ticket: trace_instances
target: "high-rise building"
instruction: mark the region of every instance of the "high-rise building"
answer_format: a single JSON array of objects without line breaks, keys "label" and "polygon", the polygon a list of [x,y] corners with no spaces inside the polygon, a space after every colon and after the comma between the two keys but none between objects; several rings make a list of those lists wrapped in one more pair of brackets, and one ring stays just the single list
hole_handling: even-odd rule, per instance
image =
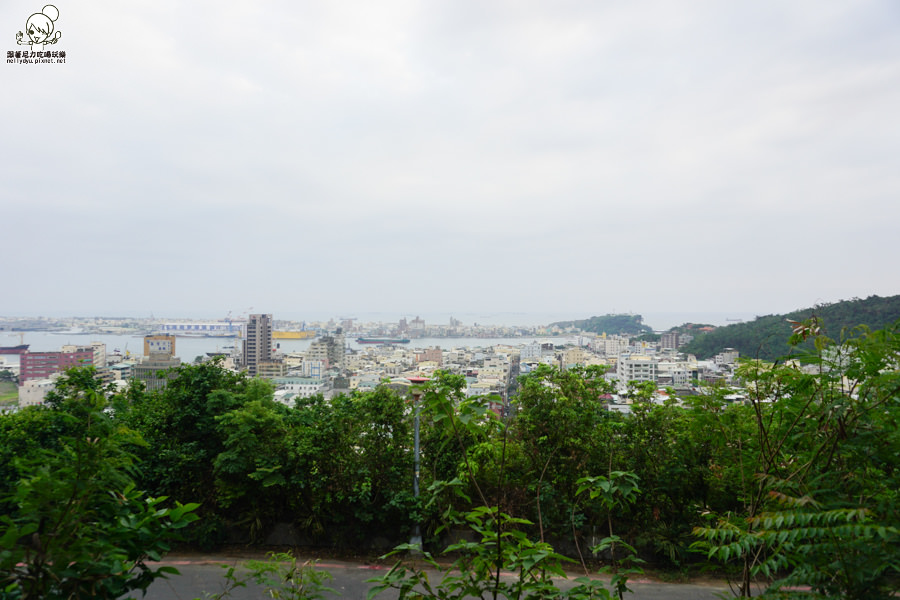
[{"label": "high-rise building", "polygon": [[245,327],[242,345],[242,357],[243,365],[248,371],[251,376],[256,376],[258,372],[258,367],[261,362],[272,362],[273,328],[272,314],[251,314]]},{"label": "high-rise building", "polygon": [[94,351],[93,367],[94,365],[97,369],[107,367],[107,360],[106,343],[94,341],[90,343],[90,344]]}]

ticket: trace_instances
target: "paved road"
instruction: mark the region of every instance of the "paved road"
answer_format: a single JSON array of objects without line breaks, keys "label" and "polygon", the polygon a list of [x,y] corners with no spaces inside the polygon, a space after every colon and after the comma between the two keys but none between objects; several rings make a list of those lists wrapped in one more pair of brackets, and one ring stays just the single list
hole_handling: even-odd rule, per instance
[{"label": "paved road", "polygon": [[[182,574],[166,580],[157,580],[150,588],[145,599],[150,600],[187,600],[208,598],[210,594],[221,592],[225,583],[223,564],[241,564],[238,559],[198,558],[171,558],[164,563],[177,567]],[[388,567],[330,560],[324,560],[318,563],[319,567],[328,571],[334,578],[328,585],[338,593],[327,598],[365,599],[370,585],[366,580],[377,577],[386,571]],[[646,580],[634,580],[628,585],[635,593],[629,597],[636,600],[713,600],[722,597],[721,593],[729,591],[724,583],[708,584],[674,584],[653,582]],[[245,600],[263,598],[261,588],[249,584],[247,588],[236,588],[226,597],[235,600]],[[385,592],[377,597],[384,600],[396,599],[396,593]]]}]

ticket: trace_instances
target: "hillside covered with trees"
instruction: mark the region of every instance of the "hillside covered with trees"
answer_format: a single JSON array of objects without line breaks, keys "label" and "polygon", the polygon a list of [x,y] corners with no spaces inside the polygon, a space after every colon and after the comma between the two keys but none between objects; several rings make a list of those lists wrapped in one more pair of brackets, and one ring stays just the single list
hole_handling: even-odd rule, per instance
[{"label": "hillside covered with trees", "polygon": [[872,329],[882,329],[900,320],[900,296],[882,297],[873,295],[865,299],[856,298],[829,304],[822,304],[785,314],[761,316],[750,322],[739,323],[717,328],[713,331],[696,335],[693,341],[680,349],[685,352],[693,354],[702,359],[709,358],[727,348],[737,348],[741,356],[772,361],[787,354],[790,349],[789,340],[792,334],[792,324],[788,321],[801,322],[815,316],[822,328],[822,333],[833,339],[840,339],[843,332],[862,325]]},{"label": "hillside covered with trees", "polygon": [[649,333],[653,333],[652,328],[643,324],[641,315],[623,314],[608,314],[601,316],[594,316],[587,319],[552,323],[550,327],[557,326],[561,328],[575,327],[587,332],[591,332],[599,334],[605,333],[611,335],[617,334],[638,335]]}]

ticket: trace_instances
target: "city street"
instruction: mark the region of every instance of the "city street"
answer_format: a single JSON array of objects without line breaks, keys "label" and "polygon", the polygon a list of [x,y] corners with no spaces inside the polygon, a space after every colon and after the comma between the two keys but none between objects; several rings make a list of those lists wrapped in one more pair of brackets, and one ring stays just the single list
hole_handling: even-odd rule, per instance
[{"label": "city street", "polygon": [[[226,569],[221,566],[239,564],[240,560],[236,559],[203,557],[186,559],[172,558],[164,562],[179,569],[181,575],[158,581],[151,586],[145,599],[150,600],[190,600],[196,598],[205,598],[224,590]],[[644,579],[636,579],[628,585],[635,592],[628,597],[638,600],[714,600],[729,589],[724,582],[680,584],[655,582]],[[325,597],[364,599],[371,585],[365,581],[385,573],[388,567],[328,559],[320,562],[319,567],[328,571],[334,578],[327,585],[335,590],[338,594]],[[241,600],[262,598],[262,589],[249,583],[247,588],[235,588],[226,598]],[[388,600],[396,597],[396,593],[386,592],[377,597]]]}]

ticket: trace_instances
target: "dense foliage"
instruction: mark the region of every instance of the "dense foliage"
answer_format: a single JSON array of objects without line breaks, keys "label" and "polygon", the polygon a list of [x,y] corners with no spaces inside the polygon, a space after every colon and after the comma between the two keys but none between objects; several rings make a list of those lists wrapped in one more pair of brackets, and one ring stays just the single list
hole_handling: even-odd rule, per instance
[{"label": "dense foliage", "polygon": [[405,399],[383,387],[371,393],[337,397],[327,402],[320,395],[288,406],[274,401],[271,384],[259,379],[248,379],[222,369],[216,362],[181,367],[167,387],[153,394],[137,390],[117,414],[119,419],[142,432],[149,445],[139,453],[142,460],[141,484],[150,492],[201,501],[200,522],[190,532],[193,541],[205,546],[228,541],[260,542],[276,523],[288,524],[311,544],[353,545],[383,533],[404,536],[409,527],[412,504],[409,449],[413,442]]},{"label": "dense foliage", "polygon": [[588,319],[553,323],[549,326],[557,326],[561,328],[575,327],[585,332],[592,332],[600,334],[605,333],[609,335],[619,334],[638,335],[652,332],[652,328],[643,324],[641,315],[623,314],[609,314],[601,316],[593,316]]},{"label": "dense foliage", "polygon": [[178,571],[170,567],[154,565],[149,561],[159,560],[179,537],[178,531],[194,520],[195,504],[169,506],[164,497],[150,498],[135,488],[132,449],[143,443],[137,433],[121,426],[108,412],[109,404],[91,369],[77,371],[63,381],[49,409],[31,409],[2,418],[2,457],[3,515],[0,519],[0,592],[5,599],[118,598],[132,590],[145,590],[155,578]]},{"label": "dense foliage", "polygon": [[[113,515],[122,510],[140,516],[141,493],[200,503],[199,520],[185,529],[186,538],[202,547],[224,542],[263,542],[276,526],[288,527],[306,544],[354,548],[403,542],[419,523],[427,551],[444,548],[458,515],[469,515],[489,533],[514,523],[518,547],[508,560],[546,548],[577,559],[602,540],[614,540],[656,565],[687,569],[711,562],[735,577],[737,593],[749,593],[752,581],[764,581],[779,589],[800,585],[819,593],[852,598],[886,598],[900,572],[900,332],[896,325],[875,331],[859,328],[834,341],[825,336],[821,322],[813,320],[793,326],[791,361],[745,361],[738,369],[750,401],[731,405],[728,390],[711,386],[701,395],[660,405],[649,403],[652,389],[642,384],[631,387],[632,415],[608,411],[604,399],[611,389],[601,369],[541,367],[524,376],[508,416],[495,416],[483,401],[465,398],[463,377],[442,373],[431,380],[420,403],[421,497],[412,494],[414,401],[385,387],[330,399],[315,396],[288,406],[274,401],[270,384],[228,372],[214,362],[180,367],[166,389],[149,393],[137,384],[108,401],[90,369],[70,371],[49,407],[33,407],[0,416],[0,497],[7,515],[0,537],[20,554],[4,554],[7,570],[20,563],[37,516],[53,509],[53,500],[70,493],[64,486],[83,478],[71,470],[92,464],[83,504]],[[123,552],[122,564],[139,565],[143,555],[125,543],[123,532],[88,518],[78,523],[95,524],[79,540],[99,536]],[[640,487],[640,496],[615,503],[603,488],[624,483]],[[598,558],[613,559],[608,548]]]},{"label": "dense foliage", "polygon": [[897,327],[873,332],[863,329],[839,344],[823,336],[818,320],[796,324],[791,342],[795,347],[810,341],[814,349],[796,361],[774,364],[747,360],[740,369],[750,392],[749,416],[740,423],[716,423],[731,446],[722,457],[735,472],[736,505],[730,510],[709,511],[714,523],[695,529],[702,540],[696,546],[707,551],[707,556],[740,568],[738,592],[749,595],[753,576],[774,577],[773,591],[790,586],[806,586],[828,598],[892,598],[900,571],[900,395],[900,338]]},{"label": "dense foliage", "polygon": [[[391,555],[400,557],[391,570],[374,580],[368,595],[369,600],[386,590],[394,590],[399,600],[455,600],[463,598],[505,598],[512,600],[531,598],[555,598],[561,600],[621,600],[627,591],[628,575],[641,573],[634,547],[612,532],[612,513],[634,503],[640,492],[636,474],[615,471],[603,476],[579,478],[573,499],[585,498],[604,508],[610,529],[608,535],[592,545],[591,552],[610,552],[610,564],[603,569],[612,575],[608,584],[591,577],[582,559],[586,574],[565,590],[559,586],[560,580],[568,578],[562,564],[568,560],[542,538],[538,541],[529,533],[534,523],[509,513],[516,503],[505,493],[511,464],[506,461],[510,448],[510,419],[502,419],[489,410],[489,400],[482,397],[468,398],[464,396],[465,379],[460,376],[440,373],[415,395],[435,429],[462,451],[464,467],[458,478],[433,481],[426,496],[428,505],[443,502],[446,490],[465,500],[460,504],[450,501],[440,515],[441,529],[456,529],[463,538],[446,546],[441,553],[455,559],[449,564],[440,562],[418,542],[399,545]],[[491,468],[476,470],[480,462],[469,451],[480,445],[490,445]],[[606,387],[598,377],[581,387],[582,391]],[[466,489],[473,490],[475,506],[471,508]],[[554,378],[551,369],[542,376]],[[511,572],[511,578],[501,576]]]},{"label": "dense foliage", "polygon": [[[736,348],[742,356],[772,361],[785,354],[791,349],[790,338],[791,330],[786,321],[801,322],[814,316],[828,328],[823,332],[836,339],[840,338],[841,332],[862,325],[875,329],[885,328],[900,319],[900,295],[885,298],[873,295],[865,299],[855,299],[828,304],[820,304],[810,308],[802,309],[787,314],[760,316],[749,322],[732,324],[706,333],[689,332],[697,337],[681,349],[685,352],[692,353],[703,359],[713,356],[726,348]],[[801,346],[808,351],[812,350],[811,341]]]}]

